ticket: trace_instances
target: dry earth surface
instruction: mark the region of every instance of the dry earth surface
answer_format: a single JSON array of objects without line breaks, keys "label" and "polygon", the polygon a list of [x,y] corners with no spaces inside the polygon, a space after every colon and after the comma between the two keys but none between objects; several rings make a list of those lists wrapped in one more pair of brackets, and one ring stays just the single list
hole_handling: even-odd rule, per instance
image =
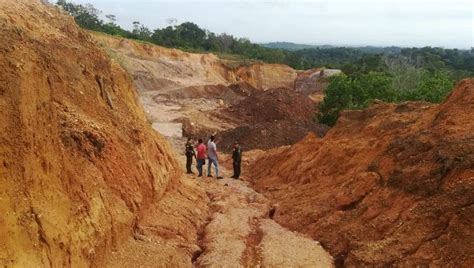
[{"label": "dry earth surface", "polygon": [[365,110],[345,112],[334,127],[321,139],[311,135],[296,145],[278,149],[266,154],[251,164],[249,174],[257,190],[265,194],[278,207],[275,214],[275,220],[289,229],[308,234],[323,244],[335,258],[337,266],[403,266],[473,267],[474,263],[474,126],[474,80],[464,80],[458,84],[449,97],[442,104],[406,103],[398,105],[378,103]]},{"label": "dry earth surface", "polygon": [[[0,213],[0,264],[7,267],[154,267],[219,266],[232,260],[232,266],[243,265],[287,263],[304,266],[310,263],[315,266],[330,267],[333,259],[315,241],[285,229],[268,218],[268,202],[240,181],[200,181],[184,176],[172,148],[166,140],[155,132],[147,121],[131,79],[118,63],[118,59],[111,60],[90,34],[78,28],[70,17],[39,1],[1,1],[0,3],[0,76],[1,86],[0,149]],[[156,109],[154,115],[162,117],[162,122],[169,123],[176,119],[175,110],[182,109],[166,102],[162,107],[143,102],[145,109]],[[282,237],[286,237],[289,242],[301,255],[283,255]],[[251,77],[261,71],[268,72],[267,67],[252,67],[246,76]],[[258,84],[272,83],[273,79],[264,80]],[[173,133],[173,127],[169,125],[169,133]],[[155,95],[145,100],[160,97]]]},{"label": "dry earth surface", "polygon": [[[326,78],[339,72],[335,70],[325,70],[322,76],[320,68],[301,72],[284,65],[238,60],[224,60],[212,54],[204,54],[190,53],[96,33],[92,33],[100,46],[129,72],[133,78],[149,120],[155,129],[170,139],[175,146],[179,146],[183,141],[182,135],[197,138],[206,138],[212,133],[219,133],[223,147],[229,152],[229,145],[236,139],[241,140],[247,150],[274,148],[283,145],[293,144],[302,139],[309,131],[321,136],[325,134],[327,128],[313,121],[316,104],[309,95],[314,94],[320,96],[327,83]],[[278,112],[278,117],[260,116],[264,114],[270,114],[274,111]]]},{"label": "dry earth surface", "polygon": [[[316,69],[300,72],[283,65],[223,60],[212,54],[189,53],[84,31],[60,11],[37,0],[0,0],[0,199],[0,265],[8,267],[250,267],[413,266],[473,267],[474,136],[474,81],[462,81],[445,102],[439,105],[408,103],[397,105],[377,103],[366,110],[346,112],[323,139],[311,134],[293,146],[309,131],[325,134],[320,125],[310,125],[315,103],[308,98],[319,99],[328,77],[338,71]],[[244,151],[244,180],[199,178],[182,173],[183,133],[204,137],[215,131],[227,135],[218,147],[227,150],[232,139],[239,139],[260,150]],[[222,154],[223,175],[230,176],[230,156]],[[288,135],[298,122],[305,122],[294,137]]]}]

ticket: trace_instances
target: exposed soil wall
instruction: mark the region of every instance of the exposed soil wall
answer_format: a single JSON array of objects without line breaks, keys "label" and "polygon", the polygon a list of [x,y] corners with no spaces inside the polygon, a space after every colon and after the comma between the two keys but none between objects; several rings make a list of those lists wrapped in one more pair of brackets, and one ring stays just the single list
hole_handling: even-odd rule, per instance
[{"label": "exposed soil wall", "polygon": [[55,267],[100,265],[108,252],[132,233],[147,207],[175,187],[181,174],[165,140],[154,132],[146,121],[130,79],[118,64],[111,62],[102,50],[98,48],[90,35],[77,27],[70,17],[61,14],[56,8],[46,6],[39,1],[21,0],[17,1],[0,1],[0,216],[0,266],[35,267]]},{"label": "exposed soil wall", "polygon": [[125,39],[97,33],[92,33],[100,46],[104,47],[112,57],[116,58],[134,78],[137,88],[142,91],[154,90],[159,91],[165,91],[175,89],[208,85],[228,85],[236,83],[247,83],[256,88],[263,89],[282,87],[293,89],[295,80],[297,76],[297,71],[288,66],[279,64],[270,64],[254,62],[249,63],[222,59],[211,53],[206,54],[190,53],[174,49],[162,47],[151,44],[140,43]]},{"label": "exposed soil wall", "polygon": [[470,267],[474,265],[474,233],[472,228],[474,215],[474,123],[471,116],[474,112],[474,80],[461,81],[444,103],[437,105],[410,103],[396,105],[377,103],[366,110],[346,112],[322,140],[310,135],[303,141],[291,147],[278,149],[251,164],[250,173],[256,188],[264,193],[279,205],[275,213],[275,219],[284,226],[310,235],[324,245],[336,259],[336,264],[352,267],[369,266],[403,266],[429,265],[446,267]]}]

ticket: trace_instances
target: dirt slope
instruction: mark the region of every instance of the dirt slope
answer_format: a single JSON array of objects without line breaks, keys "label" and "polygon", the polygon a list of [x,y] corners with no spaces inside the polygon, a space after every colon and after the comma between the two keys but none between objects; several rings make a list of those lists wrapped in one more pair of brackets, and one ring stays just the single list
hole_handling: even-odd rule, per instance
[{"label": "dirt slope", "polygon": [[[222,138],[222,148],[228,151],[233,141],[238,140],[244,144],[246,150],[257,149],[267,149],[295,143],[311,132],[323,135],[327,128],[313,122],[315,105],[311,98],[317,101],[322,100],[322,90],[327,84],[326,78],[339,72],[328,68],[322,72],[317,68],[305,71],[297,71],[285,65],[260,63],[252,60],[232,60],[220,58],[210,53],[206,54],[190,53],[97,33],[92,33],[99,45],[131,74],[138,89],[141,101],[144,105],[148,120],[152,122],[155,129],[172,140],[174,147],[180,147],[184,136],[207,139],[211,133],[218,133]],[[267,117],[275,111],[280,117],[282,109],[294,111],[284,113],[289,117],[276,119]],[[304,118],[301,120],[299,109],[304,110]]]},{"label": "dirt slope", "polygon": [[97,33],[93,33],[95,39],[114,57],[119,60],[133,77],[139,90],[146,91],[162,91],[193,86],[216,85],[228,85],[240,82],[245,82],[256,88],[265,89],[279,87],[293,88],[297,75],[297,71],[286,65],[261,63],[257,62],[243,62],[221,59],[213,54],[190,53],[179,50],[141,43],[130,40]]},{"label": "dirt slope", "polygon": [[379,266],[393,265],[398,266],[432,265],[443,267],[472,267],[474,263],[474,205],[474,120],[474,80],[461,81],[444,103],[437,105],[414,103],[395,105],[378,103],[363,111],[355,111],[344,113],[334,128],[321,140],[311,134],[303,141],[289,148],[278,149],[255,162],[249,169],[256,187],[279,205],[274,218],[284,226],[310,235],[321,242],[336,259],[336,264],[356,267],[372,265]]},{"label": "dirt slope", "polygon": [[250,91],[279,87],[293,88],[297,71],[285,65],[271,64],[265,64],[249,60],[224,60],[212,54],[187,53],[182,51],[110,36],[98,33],[91,33],[103,50],[123,66],[131,76],[138,90],[141,103],[144,105],[148,121],[152,122],[153,128],[172,140],[175,147],[181,142],[183,134],[205,133],[205,137],[211,133],[228,129],[238,126],[235,118],[222,118],[214,116],[229,105],[236,104],[247,96]]},{"label": "dirt slope", "polygon": [[[71,18],[60,14],[57,9],[43,5],[39,0],[0,1],[0,146],[0,266],[27,267],[82,267],[101,264],[113,248],[125,240],[142,225],[166,226],[165,222],[148,223],[146,210],[166,195],[185,196],[184,192],[177,191],[181,174],[165,140],[154,132],[148,124],[131,82],[119,65],[111,62],[88,34],[77,27]],[[195,239],[193,229],[188,227],[190,234],[185,241]],[[199,208],[201,200],[188,202]],[[197,215],[195,225],[201,220]]]}]

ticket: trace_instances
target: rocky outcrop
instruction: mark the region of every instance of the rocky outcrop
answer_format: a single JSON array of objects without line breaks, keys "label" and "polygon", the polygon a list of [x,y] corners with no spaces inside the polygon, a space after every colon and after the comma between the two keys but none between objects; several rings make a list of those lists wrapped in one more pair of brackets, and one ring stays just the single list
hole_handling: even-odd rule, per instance
[{"label": "rocky outcrop", "polygon": [[0,1],[0,115],[0,266],[29,267],[82,267],[101,264],[108,253],[133,232],[149,207],[177,185],[181,174],[165,140],[151,129],[138,102],[132,82],[118,64],[114,63],[98,48],[90,35],[77,27],[72,18],[64,15],[56,8],[44,5],[38,0],[21,0],[17,1]]},{"label": "rocky outcrop", "polygon": [[321,140],[311,135],[301,142],[289,148],[278,149],[254,162],[250,167],[250,174],[257,189],[263,192],[278,205],[274,217],[279,223],[291,229],[308,234],[322,243],[336,259],[336,265],[353,267],[368,266],[415,266],[470,267],[474,265],[474,233],[472,228],[474,216],[474,123],[471,118],[474,111],[474,80],[465,80],[459,83],[444,103],[437,105],[422,103],[405,103],[400,105],[377,103],[366,110],[345,112],[334,127]]}]

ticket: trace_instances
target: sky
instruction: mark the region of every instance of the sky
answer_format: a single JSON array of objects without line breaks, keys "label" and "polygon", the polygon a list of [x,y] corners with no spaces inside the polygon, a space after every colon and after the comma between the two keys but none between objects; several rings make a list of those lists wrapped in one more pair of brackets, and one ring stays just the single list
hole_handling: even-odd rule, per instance
[{"label": "sky", "polygon": [[317,45],[362,46],[366,45],[415,47],[434,46],[449,48],[474,48],[474,0],[352,0],[199,0],[71,0],[75,3],[90,3],[102,11],[103,15],[110,14],[116,15],[117,23],[127,29],[132,29],[132,21],[138,21],[152,29],[167,27],[170,18],[175,18],[179,23],[191,21],[206,29],[216,33],[227,33],[235,36],[248,38],[253,42],[260,43],[280,41]]}]

